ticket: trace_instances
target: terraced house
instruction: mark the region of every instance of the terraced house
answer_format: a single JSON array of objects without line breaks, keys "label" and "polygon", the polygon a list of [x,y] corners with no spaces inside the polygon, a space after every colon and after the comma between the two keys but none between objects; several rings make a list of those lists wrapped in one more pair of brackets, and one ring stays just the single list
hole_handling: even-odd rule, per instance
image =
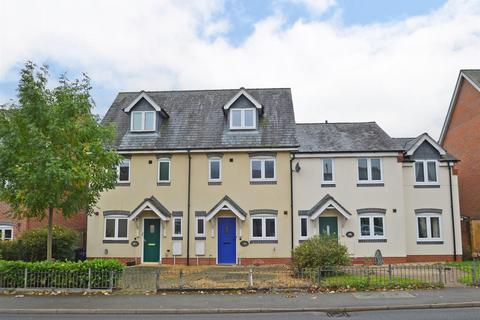
[{"label": "terraced house", "polygon": [[117,129],[115,147],[124,159],[118,169],[118,182],[116,188],[102,194],[96,214],[88,218],[87,257],[92,258],[115,258],[134,263],[192,264],[267,264],[290,262],[292,248],[300,242],[316,234],[335,234],[357,261],[371,263],[378,249],[387,262],[450,260],[460,256],[458,196],[457,181],[452,168],[456,160],[426,134],[416,138],[393,139],[374,123],[316,124],[296,124],[290,89],[241,89],[227,90],[144,92],[119,93],[102,121],[115,124]]},{"label": "terraced house", "polygon": [[116,149],[125,158],[118,169],[118,183],[116,189],[103,193],[96,214],[88,219],[87,257],[118,258],[139,263],[241,264],[262,263],[284,263],[289,261],[291,248],[290,155],[298,146],[295,135],[295,122],[290,89],[236,89],[230,90],[147,92],[119,93],[102,121],[117,125]]}]

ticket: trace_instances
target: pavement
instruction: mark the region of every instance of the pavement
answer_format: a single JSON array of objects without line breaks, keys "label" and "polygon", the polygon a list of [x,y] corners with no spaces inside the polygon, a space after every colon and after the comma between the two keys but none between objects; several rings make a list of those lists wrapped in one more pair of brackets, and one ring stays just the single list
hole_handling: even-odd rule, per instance
[{"label": "pavement", "polygon": [[480,289],[474,288],[449,288],[428,290],[339,293],[267,293],[242,294],[234,293],[194,294],[121,295],[59,295],[55,296],[47,295],[42,296],[30,295],[0,295],[0,314],[150,314],[203,314],[301,312],[343,312],[395,310],[430,309],[453,308],[480,308]]}]

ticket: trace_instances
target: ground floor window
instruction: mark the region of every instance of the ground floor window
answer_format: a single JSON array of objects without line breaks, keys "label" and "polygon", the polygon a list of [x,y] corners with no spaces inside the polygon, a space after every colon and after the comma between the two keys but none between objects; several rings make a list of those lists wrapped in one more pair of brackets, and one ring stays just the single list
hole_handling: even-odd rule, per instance
[{"label": "ground floor window", "polygon": [[13,227],[11,226],[0,226],[0,241],[8,241],[13,239]]},{"label": "ground floor window", "polygon": [[308,236],[308,219],[307,217],[304,217],[300,218],[300,238],[303,239],[307,238]]},{"label": "ground floor window", "polygon": [[203,217],[197,217],[196,220],[196,236],[205,236],[205,218]]},{"label": "ground floor window", "polygon": [[128,238],[128,219],[123,217],[109,217],[105,219],[105,227],[104,238],[110,240],[120,240],[120,239],[124,240]]},{"label": "ground floor window", "polygon": [[255,216],[257,217],[252,217],[251,222],[252,227],[251,228],[251,238],[256,240],[259,239],[276,239],[277,235],[276,234],[276,217],[268,216]]},{"label": "ground floor window", "polygon": [[441,240],[441,222],[440,215],[436,214],[424,214],[420,215],[417,215],[417,232],[418,240],[423,241],[432,241]]},{"label": "ground floor window", "polygon": [[385,234],[384,217],[382,216],[368,215],[370,216],[360,216],[360,238],[365,239],[375,239],[384,238]]}]

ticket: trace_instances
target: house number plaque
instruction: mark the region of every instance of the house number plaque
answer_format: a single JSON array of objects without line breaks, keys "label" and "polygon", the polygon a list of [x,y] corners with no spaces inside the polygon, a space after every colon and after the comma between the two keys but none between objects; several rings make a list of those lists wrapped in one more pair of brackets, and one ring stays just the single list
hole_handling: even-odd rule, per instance
[{"label": "house number plaque", "polygon": [[249,244],[249,242],[245,240],[244,240],[240,242],[240,245],[243,247],[247,247]]},{"label": "house number plaque", "polygon": [[349,230],[346,234],[347,237],[350,238],[354,237],[354,232],[350,231]]},{"label": "house number plaque", "polygon": [[139,244],[140,243],[136,240],[134,240],[131,242],[131,246],[133,247],[137,247]]}]

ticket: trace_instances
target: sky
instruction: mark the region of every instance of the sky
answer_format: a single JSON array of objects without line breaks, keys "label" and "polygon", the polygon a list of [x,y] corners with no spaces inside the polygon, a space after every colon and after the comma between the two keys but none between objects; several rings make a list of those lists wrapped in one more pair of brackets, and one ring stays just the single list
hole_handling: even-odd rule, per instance
[{"label": "sky", "polygon": [[27,60],[49,65],[53,84],[63,72],[72,80],[86,73],[92,80],[92,94],[96,105],[94,112],[103,116],[119,91],[208,89],[221,88],[291,87],[297,122],[343,122],[376,121],[392,136],[415,136],[426,131],[437,139],[442,126],[460,69],[480,68],[480,0],[405,0],[399,1],[371,0],[177,0],[84,0],[80,1],[48,0],[1,0],[0,8],[0,104],[15,101],[19,72]]}]

